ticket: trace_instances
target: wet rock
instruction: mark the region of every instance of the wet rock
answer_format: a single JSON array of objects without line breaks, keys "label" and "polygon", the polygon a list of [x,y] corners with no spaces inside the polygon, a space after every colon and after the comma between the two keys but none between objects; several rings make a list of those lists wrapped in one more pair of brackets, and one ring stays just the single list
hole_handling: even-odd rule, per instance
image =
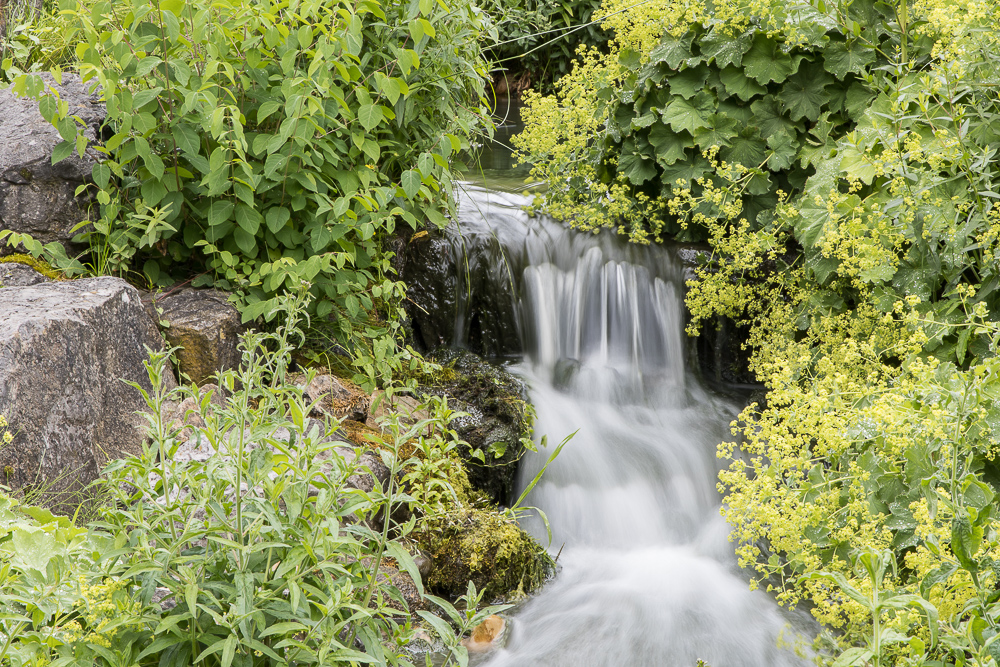
[{"label": "wet rock", "polygon": [[349,381],[329,374],[324,374],[316,376],[304,386],[304,393],[310,402],[319,401],[316,407],[321,413],[329,415],[339,419],[345,419],[364,423],[368,419],[369,397],[363,390]]},{"label": "wet rock", "polygon": [[[39,103],[35,98],[18,96],[9,88],[0,89],[0,175],[0,229],[29,234],[42,243],[57,242],[65,244],[71,252],[85,250],[85,246],[70,243],[75,234],[70,230],[87,217],[87,202],[75,196],[76,187],[90,178],[92,169],[99,159],[97,152],[89,148],[82,158],[75,152],[55,165],[51,163],[53,148],[63,140],[58,131],[39,114]],[[40,75],[45,87],[58,90],[59,98],[69,106],[69,114],[78,116],[86,126],[85,134],[89,140],[96,141],[106,115],[105,109],[98,97],[89,92],[89,84],[82,84],[77,75],[64,73],[60,85],[48,74]],[[5,244],[0,249],[0,255],[10,254],[15,250]]]},{"label": "wet rock", "polygon": [[430,393],[449,397],[449,408],[469,414],[453,421],[451,425],[472,448],[459,451],[465,461],[469,479],[473,487],[485,493],[493,502],[506,506],[511,500],[519,462],[525,451],[521,438],[531,438],[532,416],[530,406],[526,401],[526,388],[520,380],[501,367],[491,364],[471,352],[446,349],[433,352],[431,358],[445,367],[446,372],[441,375],[439,385],[424,388]]},{"label": "wet rock", "polygon": [[491,615],[474,628],[470,636],[461,642],[470,653],[486,653],[502,646],[505,638],[507,625],[505,620],[499,615]]},{"label": "wet rock", "polygon": [[512,294],[512,277],[517,272],[509,266],[508,258],[494,238],[482,244],[468,244],[454,228],[443,231],[422,231],[398,242],[396,268],[407,287],[406,310],[415,347],[425,351],[444,345],[461,345],[483,354],[494,356],[518,353],[521,349]]},{"label": "wet rock", "polygon": [[[0,452],[0,482],[15,488],[42,483],[54,490],[76,488],[95,479],[100,469],[110,459],[140,452],[145,435],[145,420],[135,413],[147,408],[139,391],[122,380],[151,389],[143,362],[148,359],[145,347],[160,349],[162,340],[140,303],[139,293],[120,278],[103,277],[0,289],[0,413],[8,418],[15,441]],[[173,376],[166,377],[167,386],[174,386]]]},{"label": "wet rock", "polygon": [[51,280],[31,267],[24,264],[12,262],[4,262],[0,264],[0,288],[5,287],[22,287],[35,285]]},{"label": "wet rock", "polygon": [[159,320],[167,324],[165,335],[170,345],[183,347],[176,354],[180,372],[186,374],[192,382],[198,385],[208,382],[219,372],[238,367],[242,356],[239,349],[240,336],[244,331],[238,311],[228,300],[228,295],[218,290],[186,288],[154,299],[155,306],[163,311],[159,315]]},{"label": "wet rock", "polygon": [[429,413],[424,409],[420,408],[421,403],[415,397],[398,394],[390,396],[380,391],[375,391],[370,398],[370,412],[365,423],[369,428],[386,434],[388,430],[384,423],[387,416],[391,414],[398,415],[401,426],[407,428],[420,421],[429,418]]},{"label": "wet rock", "polygon": [[428,587],[440,594],[453,598],[465,594],[469,581],[474,582],[478,591],[484,591],[484,600],[492,600],[502,597],[510,599],[532,592],[544,582],[554,569],[554,563],[545,551],[514,521],[501,512],[466,507],[445,520],[427,538],[425,545],[433,556],[434,568],[427,580]]}]

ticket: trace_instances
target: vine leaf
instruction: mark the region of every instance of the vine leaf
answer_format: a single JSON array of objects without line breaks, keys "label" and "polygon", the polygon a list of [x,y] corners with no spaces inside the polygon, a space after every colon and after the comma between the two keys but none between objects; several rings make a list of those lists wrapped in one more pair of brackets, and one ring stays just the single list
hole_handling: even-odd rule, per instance
[{"label": "vine leaf", "polygon": [[792,73],[794,68],[791,56],[782,51],[777,42],[759,34],[754,37],[753,43],[748,53],[743,57],[743,65],[746,75],[753,78],[762,85],[772,82],[781,83]]}]

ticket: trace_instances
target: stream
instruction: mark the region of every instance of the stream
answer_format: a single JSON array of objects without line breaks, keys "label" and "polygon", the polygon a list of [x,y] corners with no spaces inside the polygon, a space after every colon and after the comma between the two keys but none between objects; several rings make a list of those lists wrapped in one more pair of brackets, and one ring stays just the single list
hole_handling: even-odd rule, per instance
[{"label": "stream", "polygon": [[[808,664],[789,647],[800,637],[789,625],[801,626],[801,617],[780,610],[767,594],[749,591],[746,574],[739,570],[719,508],[717,444],[726,439],[740,405],[705,388],[686,364],[683,292],[685,269],[674,248],[629,245],[609,234],[580,234],[548,219],[523,212],[530,198],[512,191],[519,181],[490,153],[481,174],[490,188],[468,182],[459,188],[459,219],[445,234],[461,266],[455,304],[453,345],[468,344],[470,335],[480,331],[490,353],[516,359],[512,370],[526,381],[536,413],[535,433],[548,435],[548,447],[523,458],[519,482],[520,490],[535,477],[558,442],[576,432],[523,504],[543,511],[551,527],[552,543],[537,512],[524,517],[522,525],[558,558],[559,575],[514,614],[506,646],[481,663],[493,667],[544,667],[696,666],[699,660],[712,667],[778,667]],[[489,335],[492,329],[516,331],[513,336]]]}]

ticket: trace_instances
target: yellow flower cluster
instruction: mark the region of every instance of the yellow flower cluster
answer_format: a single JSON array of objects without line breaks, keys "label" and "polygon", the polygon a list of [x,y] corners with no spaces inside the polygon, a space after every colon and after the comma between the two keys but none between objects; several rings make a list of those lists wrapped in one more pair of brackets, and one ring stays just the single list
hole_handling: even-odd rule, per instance
[{"label": "yellow flower cluster", "polygon": [[13,440],[14,436],[8,429],[9,425],[8,421],[4,415],[0,414],[0,446],[5,446],[10,444]]}]

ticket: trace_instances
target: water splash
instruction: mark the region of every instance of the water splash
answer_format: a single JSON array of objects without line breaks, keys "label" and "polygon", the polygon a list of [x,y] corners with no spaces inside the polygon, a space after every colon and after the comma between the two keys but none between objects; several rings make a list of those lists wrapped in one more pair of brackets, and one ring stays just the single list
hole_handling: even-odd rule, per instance
[{"label": "water splash", "polygon": [[[552,553],[561,552],[559,576],[515,616],[509,645],[491,658],[489,667],[663,665],[693,667],[699,658],[714,667],[765,667],[805,664],[794,652],[778,647],[787,622],[767,595],[750,592],[736,565],[718,509],[716,444],[725,439],[738,406],[706,391],[685,369],[682,267],[668,249],[624,244],[608,234],[580,234],[542,217],[534,218],[521,211],[525,198],[470,187],[462,193],[460,221],[451,238],[469,262],[463,267],[469,279],[456,320],[456,339],[459,343],[477,309],[513,313],[524,357],[516,369],[528,382],[537,413],[536,430],[557,441],[574,430],[578,432],[528,497],[527,504],[544,510],[552,527]],[[520,484],[532,479],[548,457],[545,451],[525,457]],[[544,544],[546,530],[536,515],[523,523]]]}]

